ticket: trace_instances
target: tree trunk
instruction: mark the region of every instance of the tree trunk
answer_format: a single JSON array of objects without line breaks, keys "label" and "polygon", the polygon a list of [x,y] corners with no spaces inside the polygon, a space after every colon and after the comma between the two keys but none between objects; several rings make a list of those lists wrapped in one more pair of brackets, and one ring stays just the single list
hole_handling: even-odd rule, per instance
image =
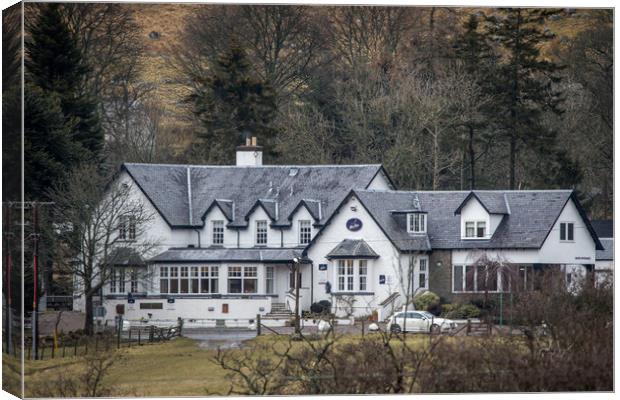
[{"label": "tree trunk", "polygon": [[93,295],[86,291],[85,298],[85,310],[84,333],[87,335],[91,335],[94,333],[93,324]]},{"label": "tree trunk", "polygon": [[472,126],[469,126],[469,149],[470,171],[470,190],[474,190],[476,185],[475,180],[475,162],[474,139],[474,130]]},{"label": "tree trunk", "polygon": [[516,184],[515,172],[516,166],[516,138],[513,133],[510,137],[510,155],[509,160],[510,164],[509,169],[510,167],[510,189],[514,191]]}]

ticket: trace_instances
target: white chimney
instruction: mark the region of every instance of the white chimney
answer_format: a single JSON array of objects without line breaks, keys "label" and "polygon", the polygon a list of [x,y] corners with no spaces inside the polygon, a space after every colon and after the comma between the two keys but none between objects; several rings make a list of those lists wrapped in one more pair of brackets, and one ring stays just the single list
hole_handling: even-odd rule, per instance
[{"label": "white chimney", "polygon": [[236,150],[236,166],[262,166],[262,147],[257,145],[256,137],[246,138],[245,144],[237,147]]}]

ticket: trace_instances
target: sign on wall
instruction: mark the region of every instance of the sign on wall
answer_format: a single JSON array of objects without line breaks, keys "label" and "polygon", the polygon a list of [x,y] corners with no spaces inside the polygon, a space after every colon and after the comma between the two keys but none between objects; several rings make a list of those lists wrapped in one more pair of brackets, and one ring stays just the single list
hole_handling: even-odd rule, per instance
[{"label": "sign on wall", "polygon": [[347,229],[351,231],[358,231],[362,228],[363,224],[361,220],[357,218],[352,218],[348,220],[347,219],[346,225]]},{"label": "sign on wall", "polygon": [[318,267],[319,272],[318,275],[318,283],[321,284],[325,284],[327,281],[327,264],[319,264]]}]

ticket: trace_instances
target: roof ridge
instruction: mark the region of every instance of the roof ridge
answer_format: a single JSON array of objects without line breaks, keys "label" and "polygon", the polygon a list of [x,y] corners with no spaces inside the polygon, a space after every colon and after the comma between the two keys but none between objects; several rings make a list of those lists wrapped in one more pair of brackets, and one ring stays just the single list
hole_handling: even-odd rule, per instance
[{"label": "roof ridge", "polygon": [[126,166],[136,166],[169,167],[204,168],[240,168],[238,169],[250,168],[319,168],[362,167],[381,167],[383,164],[312,164],[302,165],[296,164],[274,165],[247,166],[227,165],[212,165],[190,164],[153,163],[122,163]]},{"label": "roof ridge", "polygon": [[572,193],[574,189],[545,189],[533,190],[535,189],[527,190],[492,189],[486,190],[417,190],[402,190],[380,189],[352,189],[356,192],[394,193],[401,194],[430,193],[469,193],[473,192],[486,193],[496,193],[500,194],[515,193],[536,193],[545,192],[568,193]]}]

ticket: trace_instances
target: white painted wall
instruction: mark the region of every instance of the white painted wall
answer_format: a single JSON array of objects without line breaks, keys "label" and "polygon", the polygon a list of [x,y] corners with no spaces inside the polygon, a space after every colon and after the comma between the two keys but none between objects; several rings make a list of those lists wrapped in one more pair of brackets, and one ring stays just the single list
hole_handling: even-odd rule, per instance
[{"label": "white painted wall", "polygon": [[[387,178],[383,172],[379,172],[370,183],[367,188],[367,189],[372,190],[385,190],[396,189],[392,187],[391,186]],[[363,188],[358,188],[361,189]]]},{"label": "white painted wall", "polygon": [[[321,300],[329,300],[334,304],[334,297],[325,293],[325,285],[319,283],[323,275],[331,284],[332,292],[338,292],[338,287],[336,277],[337,260],[328,260],[325,256],[344,239],[364,239],[380,257],[376,259],[368,261],[367,291],[375,294],[367,296],[355,296],[356,315],[367,314],[392,293],[401,289],[399,272],[402,268],[399,257],[399,253],[355,196],[351,196],[343,205],[328,226],[324,227],[320,237],[308,252],[308,257],[313,260],[314,278],[314,302]],[[346,221],[351,218],[359,218],[364,226],[357,232],[349,231],[346,227]],[[386,284],[379,285],[379,275],[386,275]],[[328,268],[326,272],[319,271],[319,264],[327,264]],[[309,308],[310,304],[303,304]],[[355,206],[355,212],[351,208]]]},{"label": "white painted wall", "polygon": [[[489,214],[482,205],[475,197],[471,197],[467,203],[461,208],[461,219],[460,217],[461,225],[461,239],[471,240],[471,238],[465,238],[465,221],[484,221],[486,224],[486,235],[485,239],[490,239],[493,233],[490,228],[491,226],[491,219]],[[481,238],[473,238],[476,240],[481,240]]]}]

